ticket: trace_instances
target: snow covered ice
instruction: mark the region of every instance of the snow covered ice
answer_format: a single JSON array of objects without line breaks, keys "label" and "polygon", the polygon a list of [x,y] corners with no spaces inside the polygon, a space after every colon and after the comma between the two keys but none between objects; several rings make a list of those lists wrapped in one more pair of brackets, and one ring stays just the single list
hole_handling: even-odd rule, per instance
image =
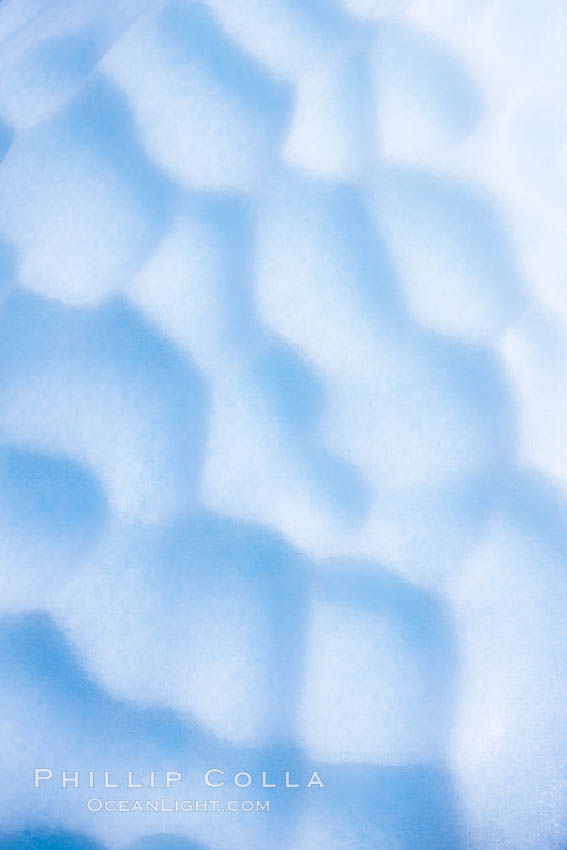
[{"label": "snow covered ice", "polygon": [[[557,0],[7,0],[0,10],[0,850],[563,850],[567,845],[567,453],[565,448],[567,357],[567,109],[565,98],[567,11]],[[215,799],[218,810],[195,810],[194,803]]]}]

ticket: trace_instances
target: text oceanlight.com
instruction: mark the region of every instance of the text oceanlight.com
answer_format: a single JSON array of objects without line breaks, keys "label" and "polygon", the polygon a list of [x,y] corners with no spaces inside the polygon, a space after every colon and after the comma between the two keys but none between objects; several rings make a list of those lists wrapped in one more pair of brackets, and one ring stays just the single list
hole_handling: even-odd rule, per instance
[{"label": "text oceanlight.com", "polygon": [[177,813],[181,812],[192,813],[227,812],[231,813],[242,812],[270,812],[270,800],[230,800],[226,802],[218,800],[167,800],[163,797],[151,800],[118,800],[114,799],[106,800],[94,797],[87,800],[87,807],[90,812],[117,812],[142,813],[146,812],[163,813]]}]

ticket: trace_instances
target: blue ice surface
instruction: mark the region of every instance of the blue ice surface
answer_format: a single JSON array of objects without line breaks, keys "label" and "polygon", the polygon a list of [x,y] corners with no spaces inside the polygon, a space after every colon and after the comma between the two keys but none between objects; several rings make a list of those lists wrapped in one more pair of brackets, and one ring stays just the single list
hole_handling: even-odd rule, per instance
[{"label": "blue ice surface", "polygon": [[[561,612],[567,532],[562,476],[547,477],[537,430],[556,412],[545,353],[521,359],[549,306],[530,280],[510,203],[532,228],[533,185],[523,196],[495,153],[504,133],[500,119],[515,102],[513,50],[474,62],[464,47],[474,4],[435,13],[403,3],[250,1],[93,3],[10,0],[0,6],[0,576],[0,720],[5,754],[0,779],[0,850],[551,850],[567,846],[567,713]],[[181,770],[190,778],[170,795],[212,798],[200,776],[211,767],[254,775],[253,787],[218,791],[223,800],[271,799],[270,813],[155,816],[87,811],[90,789],[60,789],[60,771],[111,773]],[[307,146],[333,149],[335,172],[322,175],[286,155],[286,140],[297,131]],[[357,107],[352,130],[332,94],[345,57],[358,68],[344,89]],[[285,771],[304,783],[317,769],[325,788],[282,789]],[[188,258],[170,238],[180,221],[195,235]],[[310,126],[297,128],[299,97],[311,98]],[[408,133],[399,161],[381,142]],[[33,789],[34,767],[54,770],[54,781]],[[280,787],[267,791],[256,785],[264,770]],[[121,790],[120,799],[154,794]]]}]

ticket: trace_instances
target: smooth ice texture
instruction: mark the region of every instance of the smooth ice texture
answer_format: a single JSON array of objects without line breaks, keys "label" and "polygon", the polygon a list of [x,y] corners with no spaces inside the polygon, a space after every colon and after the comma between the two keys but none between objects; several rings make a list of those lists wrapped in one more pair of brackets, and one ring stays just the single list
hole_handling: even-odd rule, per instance
[{"label": "smooth ice texture", "polygon": [[93,305],[118,289],[129,277],[144,253],[144,244],[149,235],[149,218],[121,178],[100,155],[88,149],[64,122],[55,120],[53,125],[31,131],[13,142],[3,163],[3,203],[0,212],[0,231],[15,246],[20,260],[19,279],[21,286],[42,295],[76,305]]},{"label": "smooth ice texture", "polygon": [[565,847],[567,832],[563,814],[567,801],[564,743],[567,733],[567,684],[565,680],[563,655],[567,632],[563,614],[567,600],[567,587],[563,561],[564,531],[559,547],[541,543],[534,532],[532,516],[526,517],[523,531],[517,530],[507,517],[497,513],[479,544],[450,590],[459,621],[462,663],[460,695],[455,719],[452,753],[469,818],[473,842],[479,846],[504,848]]},{"label": "smooth ice texture", "polygon": [[[507,239],[488,201],[465,186],[412,171],[394,170],[378,181],[373,205],[379,222],[388,239],[409,308],[422,325],[443,334],[452,335],[473,343],[489,342],[498,337],[521,306],[521,280],[507,249]],[[434,242],[437,249],[430,254],[428,248]]]},{"label": "smooth ice texture", "polygon": [[[348,564],[348,572],[337,581],[332,578],[314,593],[307,619],[307,639],[303,689],[300,696],[298,730],[301,741],[314,762],[357,763],[396,765],[410,764],[435,758],[439,751],[448,690],[445,675],[436,670],[444,654],[439,634],[430,634],[427,605],[402,585],[397,586],[385,578],[374,586],[370,579],[357,577],[354,564]],[[382,604],[370,603],[375,595],[381,598]]]},{"label": "smooth ice texture", "polygon": [[341,0],[341,2],[353,15],[358,16],[364,19],[374,20],[387,19],[391,16],[395,16],[401,12],[404,12],[411,2],[411,0]]},{"label": "smooth ice texture", "polygon": [[173,179],[190,188],[231,191],[244,189],[263,173],[278,135],[282,94],[274,84],[264,78],[255,67],[223,40],[211,17],[200,4],[172,4],[163,13],[139,23],[113,47],[101,63],[101,68],[127,97],[132,106],[137,127],[150,155]]},{"label": "smooth ice texture", "polygon": [[[269,665],[282,639],[276,626],[294,625],[285,612],[298,596],[293,568],[286,581],[279,574],[285,571],[291,558],[265,535],[235,530],[229,523],[218,523],[206,517],[157,535],[143,535],[136,528],[117,529],[55,602],[54,615],[84,656],[87,668],[117,697],[136,699],[140,705],[165,705],[195,720],[208,730],[233,744],[261,744],[278,727],[278,707],[274,697],[279,690],[274,677],[282,675],[281,665]],[[117,653],[115,649],[128,643],[128,654]],[[150,682],[147,677],[148,664],[155,671]],[[272,573],[269,587],[267,571]]]},{"label": "smooth ice texture", "polygon": [[374,49],[370,56],[375,104],[375,122],[376,140],[387,159],[399,162],[418,162],[429,157],[437,158],[444,157],[453,145],[464,139],[474,129],[482,114],[482,102],[474,82],[462,68],[457,57],[439,40],[430,33],[395,22],[385,22],[377,32]]},{"label": "smooth ice texture", "polygon": [[358,56],[347,54],[327,61],[305,73],[298,83],[293,121],[283,149],[283,158],[292,165],[322,178],[348,180],[359,175],[364,147],[364,121],[360,113],[363,73]]},{"label": "smooth ice texture", "polygon": [[88,317],[83,313],[22,294],[14,294],[2,313],[2,366],[0,431],[9,443],[68,457],[92,471],[95,483],[102,488],[116,516],[158,524],[181,512],[194,498],[195,484],[192,480],[198,464],[196,453],[204,437],[203,385],[191,366],[141,322],[135,313],[120,301],[111,302]]},{"label": "smooth ice texture", "polygon": [[[560,0],[6,0],[0,4],[0,730],[0,850],[563,850],[567,844],[566,504],[567,256],[565,57],[567,13]],[[89,798],[153,799],[220,800],[218,812],[89,812]],[[61,788],[60,770],[119,777],[120,789]],[[184,782],[171,789],[147,787],[149,771],[181,770]],[[227,811],[230,801],[271,801],[270,812]],[[210,768],[224,769],[227,785],[211,789],[202,778]],[[56,777],[34,790],[33,768],[53,768]],[[128,770],[145,779],[143,790],[125,788]],[[251,786],[235,787],[232,776],[250,771]],[[316,769],[324,785],[305,786]]]}]

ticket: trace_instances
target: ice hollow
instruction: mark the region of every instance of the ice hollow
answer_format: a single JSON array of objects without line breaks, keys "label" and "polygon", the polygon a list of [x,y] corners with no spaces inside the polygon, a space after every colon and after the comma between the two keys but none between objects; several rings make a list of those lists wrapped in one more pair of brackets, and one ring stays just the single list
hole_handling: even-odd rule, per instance
[{"label": "ice hollow", "polygon": [[93,314],[53,305],[40,299],[15,294],[3,311],[2,366],[2,410],[0,428],[5,439],[49,453],[62,454],[84,465],[99,481],[111,508],[119,516],[159,523],[192,502],[197,487],[203,432],[203,388],[195,371],[143,324],[133,312],[118,302]]},{"label": "ice hollow", "polygon": [[[201,4],[173,4],[136,24],[105,57],[100,67],[127,97],[143,142],[154,162],[173,179],[190,188],[229,191],[246,189],[258,179],[274,156],[286,111],[286,95],[224,38],[207,9]],[[165,96],[170,104],[164,113],[162,106]]]},{"label": "ice hollow", "polygon": [[3,238],[14,246],[17,258],[17,272],[20,285],[36,293],[76,305],[93,305],[122,286],[144,255],[143,242],[150,234],[150,218],[128,186],[100,155],[80,142],[63,119],[54,120],[50,126],[23,134],[13,143],[2,165],[0,232]]},{"label": "ice hollow", "polygon": [[[250,746],[292,735],[287,710],[297,659],[286,654],[294,648],[302,618],[301,578],[296,575],[296,556],[273,537],[205,516],[160,532],[137,534],[135,526],[114,529],[73,580],[63,589],[51,608],[58,622],[72,640],[89,671],[115,696],[144,704],[169,707],[231,744]],[[150,681],[146,674],[148,663],[154,671]]]}]

